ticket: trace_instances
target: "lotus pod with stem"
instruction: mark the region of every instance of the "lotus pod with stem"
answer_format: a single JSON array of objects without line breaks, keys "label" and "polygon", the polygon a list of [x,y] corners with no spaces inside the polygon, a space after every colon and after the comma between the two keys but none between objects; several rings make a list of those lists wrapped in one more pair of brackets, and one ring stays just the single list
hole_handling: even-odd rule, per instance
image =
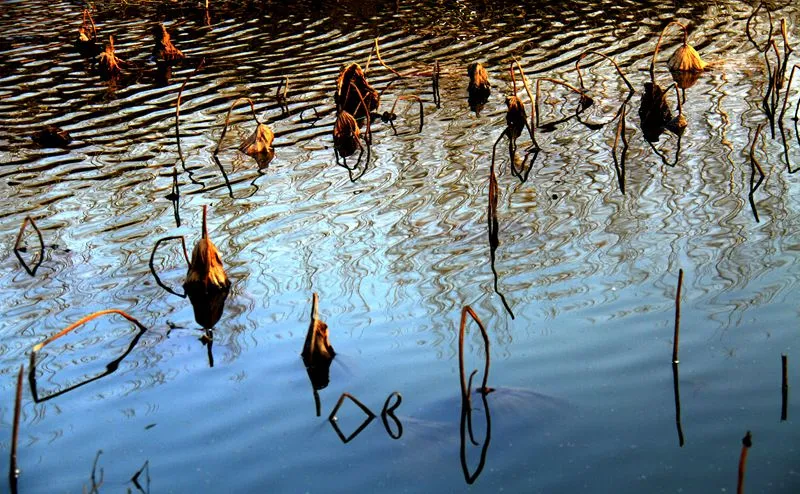
[{"label": "lotus pod with stem", "polygon": [[233,109],[240,101],[245,101],[250,104],[251,112],[256,125],[254,132],[237,148],[242,152],[256,159],[260,166],[264,166],[269,163],[274,156],[274,149],[272,146],[274,135],[273,131],[265,124],[260,122],[256,114],[253,101],[249,98],[237,98],[231,105],[226,116],[226,119],[222,134],[213,154],[217,156],[223,140],[227,132],[230,120],[230,116]]},{"label": "lotus pod with stem", "polygon": [[192,252],[191,263],[188,269],[184,286],[186,292],[190,297],[192,293],[207,293],[212,290],[227,291],[231,286],[224,269],[219,252],[214,244],[208,236],[207,225],[207,206],[203,206],[202,238],[196,243]]},{"label": "lotus pod with stem", "polygon": [[327,324],[319,319],[318,308],[318,294],[314,292],[313,296],[311,316],[311,321],[309,326],[301,355],[307,367],[322,366],[328,366],[335,356],[335,352],[329,341],[328,328]]},{"label": "lotus pod with stem", "polygon": [[[338,108],[349,113],[356,118],[360,119],[367,116],[372,112],[377,110],[379,101],[379,94],[368,82],[364,72],[358,63],[352,63],[342,68],[337,78],[336,85],[335,102]],[[356,91],[352,90],[354,87]]]},{"label": "lotus pod with stem", "polygon": [[333,135],[334,147],[338,154],[344,158],[348,157],[354,154],[356,150],[361,149],[360,136],[360,131],[356,119],[349,113],[345,111],[340,111],[338,116],[334,125]]}]

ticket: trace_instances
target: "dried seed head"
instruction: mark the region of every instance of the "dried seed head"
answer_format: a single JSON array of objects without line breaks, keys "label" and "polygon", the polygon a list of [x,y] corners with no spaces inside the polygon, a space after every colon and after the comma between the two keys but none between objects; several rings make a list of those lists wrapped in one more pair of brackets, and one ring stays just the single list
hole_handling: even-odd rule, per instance
[{"label": "dried seed head", "polygon": [[239,149],[243,153],[253,156],[268,153],[272,150],[272,144],[274,137],[273,131],[265,124],[259,123],[253,134],[243,142]]},{"label": "dried seed head", "polygon": [[158,23],[151,28],[151,32],[155,43],[153,53],[156,58],[166,61],[174,61],[184,59],[184,54],[173,45],[169,34],[163,24]]},{"label": "dried seed head", "polygon": [[470,81],[468,90],[472,91],[478,89],[488,91],[491,86],[488,79],[488,74],[484,67],[478,62],[473,62],[468,67],[468,74]]},{"label": "dried seed head", "polygon": [[119,65],[119,60],[116,56],[114,47],[113,36],[109,36],[109,41],[106,45],[104,51],[98,56],[98,69],[101,76],[105,79],[112,79],[117,77],[121,74],[121,69]]},{"label": "dried seed head", "polygon": [[514,138],[519,137],[526,124],[527,118],[524,106],[519,98],[513,95],[506,98],[505,102],[507,106],[506,120],[507,124],[512,131]]},{"label": "dried seed head", "polygon": [[327,324],[319,319],[317,310],[318,298],[316,292],[313,299],[311,323],[308,330],[302,353],[302,357],[307,367],[330,364],[335,355],[335,351],[329,341],[328,330]]},{"label": "dried seed head", "polygon": [[707,66],[706,62],[702,60],[697,52],[692,46],[687,43],[680,46],[673,54],[668,61],[668,66],[671,71],[676,72],[703,72]]},{"label": "dried seed head", "polygon": [[207,292],[211,287],[220,290],[227,290],[230,284],[225,272],[223,266],[218,250],[210,239],[206,237],[200,240],[195,246],[192,253],[192,261],[188,270],[184,288],[188,291],[197,291],[201,286]]},{"label": "dried seed head", "polygon": [[[337,89],[335,95],[335,102],[341,109],[354,116],[360,118],[367,116],[370,113],[376,111],[378,107],[379,95],[377,91],[369,84],[363,71],[358,63],[353,63],[342,68],[337,78]],[[363,108],[365,103],[368,108]]]},{"label": "dried seed head", "polygon": [[341,111],[338,116],[334,126],[333,134],[334,146],[338,152],[343,157],[348,157],[355,153],[356,150],[360,148],[360,131],[356,119],[349,113],[345,111]]}]

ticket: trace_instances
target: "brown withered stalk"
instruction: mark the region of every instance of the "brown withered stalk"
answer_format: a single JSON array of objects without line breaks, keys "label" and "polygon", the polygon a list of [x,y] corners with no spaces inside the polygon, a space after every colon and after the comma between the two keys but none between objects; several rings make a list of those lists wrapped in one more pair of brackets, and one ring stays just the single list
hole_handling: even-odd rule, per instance
[{"label": "brown withered stalk", "polygon": [[109,80],[117,78],[121,73],[121,68],[120,64],[124,62],[117,57],[115,53],[113,36],[109,36],[109,40],[105,47],[104,51],[98,56],[98,71],[103,79]]},{"label": "brown withered stalk", "polygon": [[749,450],[752,446],[752,436],[750,431],[748,430],[742,440],[742,447],[738,467],[737,494],[744,494],[744,480],[746,467],[746,463]]},{"label": "brown withered stalk", "polygon": [[788,378],[788,356],[784,354],[781,355],[782,379],[782,394],[781,421],[786,421],[788,414],[788,393],[789,389]]},{"label": "brown withered stalk", "polygon": [[171,38],[163,24],[159,23],[150,28],[154,39],[153,55],[158,59],[168,62],[172,62],[184,59],[185,57],[183,53],[173,45]]}]

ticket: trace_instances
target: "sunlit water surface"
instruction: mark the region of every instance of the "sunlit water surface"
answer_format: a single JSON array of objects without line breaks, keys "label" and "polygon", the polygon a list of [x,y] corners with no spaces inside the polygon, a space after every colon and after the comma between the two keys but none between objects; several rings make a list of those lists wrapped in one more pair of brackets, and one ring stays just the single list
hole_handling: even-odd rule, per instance
[{"label": "sunlit water surface", "polygon": [[[192,2],[99,2],[94,17],[101,37],[115,35],[117,54],[131,64],[117,84],[104,83],[71,45],[82,19],[80,2],[5,2],[0,10],[0,299],[0,451],[6,458],[10,447],[15,375],[34,345],[92,311],[123,309],[149,328],[130,348],[137,329],[116,315],[97,320],[42,349],[35,372],[40,403],[34,403],[26,377],[18,448],[21,493],[88,492],[95,455],[101,492],[139,491],[131,477],[147,462],[138,483],[158,492],[733,492],[742,436],[754,433],[745,482],[748,492],[800,492],[800,435],[796,392],[789,395],[788,420],[781,421],[781,354],[789,354],[789,384],[800,385],[798,321],[800,190],[793,166],[800,164],[800,143],[789,111],[785,119],[788,153],[766,126],[754,149],[767,177],[754,195],[760,222],[750,206],[750,146],[759,125],[768,121],[760,102],[768,86],[764,58],[743,33],[752,7],[744,2],[487,2],[343,2],[260,3],[212,1],[208,14]],[[487,228],[487,201],[492,145],[505,127],[504,96],[512,91],[508,66],[516,56],[529,77],[552,77],[578,86],[574,63],[589,48],[613,56],[637,90],[627,107],[628,152],[623,196],[611,154],[617,123],[592,129],[573,119],[536,136],[542,149],[525,184],[510,174],[505,143],[499,145],[498,285],[515,314],[513,321],[494,291]],[[424,102],[425,127],[418,133],[416,105],[400,102],[395,132],[376,121],[369,169],[355,184],[335,162],[331,136],[335,79],[341,64],[366,60],[378,35],[383,62],[400,72],[420,75],[396,81],[381,96],[383,112],[402,94],[418,94]],[[714,67],[687,91],[683,110],[688,122],[675,167],[667,166],[643,138],[636,112],[659,31],[673,18],[689,25],[690,41]],[[151,248],[163,236],[185,235],[190,248],[199,236],[203,204],[209,208],[209,233],[221,252],[232,286],[209,356],[188,301],[161,290],[148,269]],[[466,476],[460,458],[459,315],[469,303],[487,326],[491,344],[490,438],[483,469],[471,485],[488,429],[480,396],[472,397],[476,446],[466,442]],[[378,417],[345,445],[326,419],[342,392],[352,394],[377,414],[392,391],[401,393],[402,438],[392,440]],[[317,418],[312,387],[300,356],[315,291],[336,352]],[[254,128],[244,104],[234,114],[217,163],[212,158],[230,105],[238,97],[252,97],[259,118],[275,130],[276,157],[265,170],[235,148]],[[609,121],[628,92],[610,64],[590,56],[583,73],[596,103],[584,115],[589,122]],[[149,26],[161,20],[188,58],[167,85],[156,83]],[[34,217],[47,243],[41,265],[31,277],[12,252],[24,216]],[[684,447],[678,446],[671,361],[675,297],[679,268],[684,270],[679,377]],[[466,105],[467,64],[482,60],[493,84],[492,97],[478,116]],[[154,265],[164,284],[179,289],[186,268],[177,243],[160,248]],[[542,86],[541,121],[571,116],[577,100],[562,87]],[[43,124],[60,125],[74,136],[69,149],[38,148],[28,136]],[[203,56],[208,64],[189,80],[182,97],[180,124],[185,166],[178,159],[174,119],[177,90]],[[786,18],[790,43],[800,47],[800,10],[771,4],[774,22]],[[472,324],[466,341],[466,369],[483,368],[483,343]],[[357,428],[364,415],[347,401],[337,420],[345,436]],[[680,37],[667,37],[656,75],[662,85],[672,81],[664,65]],[[384,89],[394,76],[372,60],[367,74],[375,88]],[[441,108],[434,104],[429,73],[436,60],[441,64]],[[668,133],[655,146],[672,162],[679,141]],[[180,227],[168,196],[178,169]],[[47,400],[49,396],[103,373],[124,354],[113,373]],[[35,261],[37,238],[28,230],[22,259]],[[282,110],[275,89],[288,76],[288,112]],[[756,42],[765,42],[767,17],[758,15]],[[529,142],[521,137],[519,159]]]}]

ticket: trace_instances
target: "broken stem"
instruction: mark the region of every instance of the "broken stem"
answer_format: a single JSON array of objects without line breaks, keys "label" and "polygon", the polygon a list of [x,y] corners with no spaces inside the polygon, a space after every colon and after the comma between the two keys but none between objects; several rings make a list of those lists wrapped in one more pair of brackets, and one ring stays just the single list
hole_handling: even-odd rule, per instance
[{"label": "broken stem", "polygon": [[789,388],[788,379],[788,356],[784,354],[781,355],[782,373],[782,400],[781,417],[781,421],[786,421],[788,413],[788,392]]},{"label": "broken stem", "polygon": [[379,49],[378,38],[376,37],[374,41],[374,51],[379,62],[382,66],[397,76],[401,78],[405,77],[395,70],[386,65],[383,61],[381,57]]},{"label": "broken stem", "polygon": [[109,309],[96,312],[82,318],[56,334],[35,345],[32,349],[31,356],[31,366],[33,369],[35,362],[35,358],[36,352],[40,351],[43,347],[56,340],[62,337],[88,322],[101,316],[108,314],[117,314],[132,322],[141,328],[146,328],[137,319],[118,309]]},{"label": "broken stem", "polygon": [[390,112],[394,116],[395,111],[398,101],[403,100],[417,101],[419,105],[420,119],[420,125],[419,132],[421,132],[423,128],[424,122],[424,113],[422,100],[418,96],[414,95],[400,95],[395,101]]}]

